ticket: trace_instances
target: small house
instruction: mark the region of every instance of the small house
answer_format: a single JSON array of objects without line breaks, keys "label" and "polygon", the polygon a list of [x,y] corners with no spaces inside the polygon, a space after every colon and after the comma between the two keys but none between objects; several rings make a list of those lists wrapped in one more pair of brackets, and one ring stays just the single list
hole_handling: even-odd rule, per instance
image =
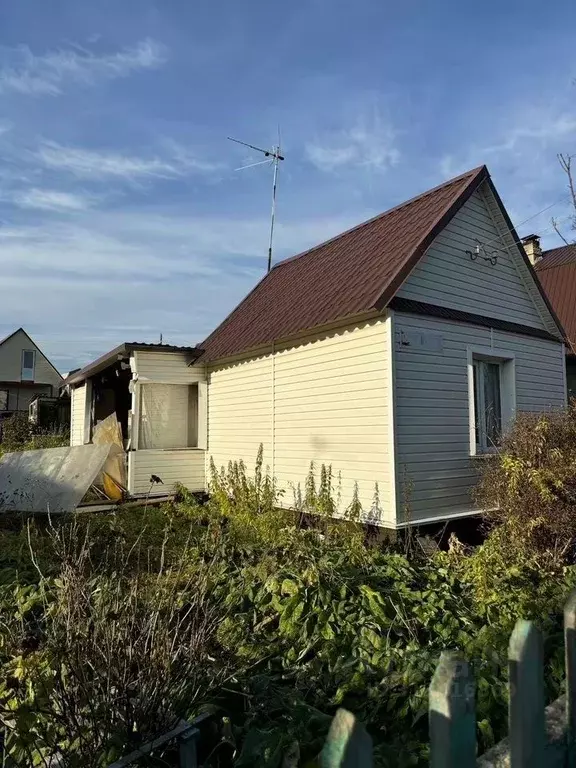
[{"label": "small house", "polygon": [[63,380],[61,375],[22,327],[0,341],[0,420],[19,412],[28,413],[31,402],[39,397],[58,397]]},{"label": "small house", "polygon": [[[391,529],[464,517],[477,513],[471,493],[481,462],[498,450],[503,433],[517,412],[563,408],[566,403],[565,355],[563,329],[522,247],[485,165],[428,191],[301,254],[276,264],[220,325],[197,347],[178,348],[165,345],[124,344],[68,379],[72,389],[72,444],[89,443],[94,424],[115,410],[122,427],[127,452],[129,493],[161,493],[178,480],[196,492],[206,490],[210,460],[219,467],[241,458],[249,468],[262,444],[266,463],[284,491],[283,504],[294,505],[312,464],[315,472],[330,466],[340,514],[357,494],[367,520]],[[151,474],[163,480],[163,487],[152,487]]]}]

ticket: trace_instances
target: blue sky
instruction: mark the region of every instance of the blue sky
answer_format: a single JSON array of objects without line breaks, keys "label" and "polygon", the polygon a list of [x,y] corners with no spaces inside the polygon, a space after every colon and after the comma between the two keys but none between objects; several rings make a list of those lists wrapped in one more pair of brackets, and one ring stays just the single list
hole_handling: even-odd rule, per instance
[{"label": "blue sky", "polygon": [[519,228],[521,233],[542,232],[546,246],[561,244],[550,228],[551,214],[566,222],[565,181],[555,159],[557,151],[576,152],[576,57],[575,53],[576,5],[569,0],[477,3],[408,1],[395,4],[364,0],[309,0],[279,5],[261,2],[190,3],[183,0],[25,0],[0,3],[0,335],[23,325],[63,372],[82,364],[123,341],[166,341],[182,345],[199,342],[251,288],[265,270],[272,170],[264,166],[237,172],[236,167],[260,158],[225,140],[228,134],[262,146],[275,143],[279,123],[286,160],[281,169],[275,259],[291,255],[471,167],[486,163],[516,225],[555,201],[562,201]]}]

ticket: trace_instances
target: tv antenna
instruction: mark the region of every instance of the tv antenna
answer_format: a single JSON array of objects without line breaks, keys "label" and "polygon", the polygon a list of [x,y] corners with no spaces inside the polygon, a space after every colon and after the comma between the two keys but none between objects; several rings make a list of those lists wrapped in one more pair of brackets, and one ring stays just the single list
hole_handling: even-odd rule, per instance
[{"label": "tv antenna", "polygon": [[275,220],[276,198],[277,184],[279,163],[285,159],[281,153],[280,138],[280,131],[278,131],[278,144],[274,146],[269,150],[264,149],[228,136],[229,140],[247,147],[263,154],[266,159],[240,167],[234,170],[241,170],[265,164],[273,165],[274,169],[273,177],[272,200],[270,229],[268,253],[268,261],[267,272],[271,271],[272,261],[272,252],[274,229]]}]

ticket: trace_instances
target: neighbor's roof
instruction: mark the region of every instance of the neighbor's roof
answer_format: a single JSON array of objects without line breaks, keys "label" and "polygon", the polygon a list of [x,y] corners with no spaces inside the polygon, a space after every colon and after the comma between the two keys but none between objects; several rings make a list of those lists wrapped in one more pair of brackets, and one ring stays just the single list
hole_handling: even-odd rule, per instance
[{"label": "neighbor's roof", "polygon": [[543,258],[536,264],[535,269],[547,296],[564,328],[573,354],[576,354],[576,244],[563,246],[543,252]]},{"label": "neighbor's roof", "polygon": [[[230,315],[199,345],[204,351],[202,362],[225,358],[332,322],[382,309],[387,305],[434,240],[456,212],[486,179],[492,186],[486,166],[480,166],[371,219],[299,255],[278,263],[255,287]],[[513,229],[504,209],[504,214],[513,233]]]},{"label": "neighbor's roof", "polygon": [[183,352],[189,354],[191,361],[195,359],[202,353],[197,347],[183,346],[176,346],[165,344],[159,344],[139,342],[125,342],[95,360],[84,367],[71,372],[64,381],[65,385],[77,384],[101,372],[119,359],[127,356],[134,351]]},{"label": "neighbor's roof", "polygon": [[8,341],[16,335],[21,332],[25,335],[35,348],[44,358],[59,377],[63,379],[62,375],[54,365],[38,346],[36,343],[24,329],[23,327],[19,327],[14,331],[9,334],[0,340],[0,346],[4,345]]}]

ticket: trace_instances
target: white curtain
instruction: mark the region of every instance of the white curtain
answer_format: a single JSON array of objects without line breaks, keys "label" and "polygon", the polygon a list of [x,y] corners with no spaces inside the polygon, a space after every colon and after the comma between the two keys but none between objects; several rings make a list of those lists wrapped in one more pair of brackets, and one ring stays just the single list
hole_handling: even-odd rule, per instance
[{"label": "white curtain", "polygon": [[189,385],[157,384],[141,384],[139,439],[139,449],[164,449],[189,447]]}]

